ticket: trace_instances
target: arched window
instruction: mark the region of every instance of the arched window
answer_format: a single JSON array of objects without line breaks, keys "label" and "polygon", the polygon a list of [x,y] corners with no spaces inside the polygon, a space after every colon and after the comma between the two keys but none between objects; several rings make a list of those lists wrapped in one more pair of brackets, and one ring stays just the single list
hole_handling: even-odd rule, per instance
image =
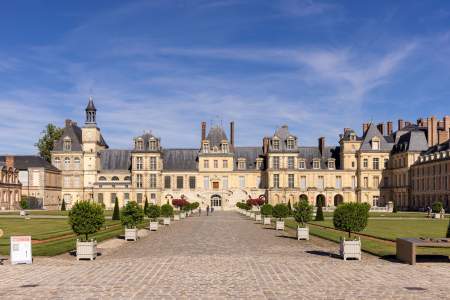
[{"label": "arched window", "polygon": [[119,181],[119,178],[117,176],[113,176],[111,180],[114,181]]},{"label": "arched window", "polygon": [[75,169],[78,169],[76,170],[80,169],[80,159],[79,157],[75,157],[74,160],[74,165]]},{"label": "arched window", "polygon": [[124,181],[130,181],[131,179],[131,177],[129,176],[125,176],[124,179]]},{"label": "arched window", "polygon": [[106,181],[106,177],[102,176],[100,176],[99,179],[99,181]]},{"label": "arched window", "polygon": [[63,146],[63,150],[66,151],[71,151],[71,141],[70,137],[66,136],[64,139]]},{"label": "arched window", "polygon": [[67,169],[69,168],[70,163],[70,159],[69,157],[65,157],[64,160],[64,168]]},{"label": "arched window", "polygon": [[61,161],[59,157],[56,157],[54,160],[54,166],[59,169],[61,164]]},{"label": "arched window", "polygon": [[144,150],[144,144],[142,139],[137,139],[136,141],[135,148],[136,146],[136,150]]},{"label": "arched window", "polygon": [[152,152],[153,151],[157,150],[157,141],[153,139],[149,141],[149,148]]}]

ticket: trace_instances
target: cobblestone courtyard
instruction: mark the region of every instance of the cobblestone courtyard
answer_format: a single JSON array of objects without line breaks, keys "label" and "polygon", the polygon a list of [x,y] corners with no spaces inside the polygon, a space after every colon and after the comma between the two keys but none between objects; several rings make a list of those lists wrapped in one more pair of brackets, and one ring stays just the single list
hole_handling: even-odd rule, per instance
[{"label": "cobblestone courtyard", "polygon": [[218,212],[212,216],[192,217],[151,233],[137,242],[129,242],[118,248],[104,250],[102,255],[95,261],[76,261],[74,257],[67,255],[51,258],[37,258],[33,265],[10,266],[7,261],[0,269],[0,299],[29,298],[92,298],[158,298],[208,298],[212,299],[231,298],[265,298],[269,299],[290,298],[340,299],[349,298],[372,299],[425,299],[450,298],[450,265],[443,263],[423,263],[413,266],[390,262],[368,255],[363,256],[363,261],[343,261],[330,254],[337,253],[338,245],[314,238],[308,242],[296,240],[270,229],[266,229],[233,212]]}]

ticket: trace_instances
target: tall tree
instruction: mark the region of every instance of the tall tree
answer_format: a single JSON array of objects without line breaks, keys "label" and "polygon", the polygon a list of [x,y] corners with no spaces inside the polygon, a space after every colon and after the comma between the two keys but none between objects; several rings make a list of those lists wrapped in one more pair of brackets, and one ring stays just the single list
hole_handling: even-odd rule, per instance
[{"label": "tall tree", "polygon": [[112,220],[120,220],[120,215],[118,199],[116,196],[115,201],[115,202],[112,218]]},{"label": "tall tree", "polygon": [[49,162],[51,161],[51,151],[53,150],[54,142],[59,139],[62,135],[63,133],[63,129],[56,126],[52,124],[48,124],[44,130],[43,129],[42,134],[38,142],[34,145],[38,148],[39,152],[39,155],[44,159]]}]

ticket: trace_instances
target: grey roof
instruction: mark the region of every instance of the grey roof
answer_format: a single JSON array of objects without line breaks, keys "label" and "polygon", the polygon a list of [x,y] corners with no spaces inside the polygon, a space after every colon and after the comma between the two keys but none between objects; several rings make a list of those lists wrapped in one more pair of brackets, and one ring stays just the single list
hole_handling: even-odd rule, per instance
[{"label": "grey roof", "polygon": [[196,171],[198,163],[197,164],[198,153],[198,149],[163,149],[163,165],[165,171]]},{"label": "grey roof", "polygon": [[[19,170],[26,170],[29,168],[45,168],[46,170],[59,171],[57,168],[42,158],[38,156],[28,155],[21,155],[19,156],[14,156],[14,167]],[[5,162],[6,158],[6,156],[0,156],[0,163]]]},{"label": "grey roof", "polygon": [[[145,149],[141,150],[134,149],[139,152],[146,151],[151,151],[150,149],[150,145],[149,141],[151,140],[155,140],[159,142],[160,140],[159,138],[148,132],[147,132],[142,135],[135,138],[135,140],[140,139],[142,139],[144,148]],[[160,147],[159,144],[157,150],[152,150],[155,151],[160,151]]]},{"label": "grey roof", "polygon": [[86,108],[86,111],[96,111],[96,108],[94,104],[92,96],[91,98],[90,96],[88,104]]},{"label": "grey roof", "polygon": [[448,141],[431,147],[423,154],[432,154],[437,152],[450,150],[450,140]]},{"label": "grey roof", "polygon": [[372,146],[371,142],[374,137],[378,137],[380,140],[380,150],[378,151],[391,151],[394,144],[387,141],[385,138],[373,123],[371,123],[363,138],[363,141],[360,150],[366,151],[370,151],[372,150]]},{"label": "grey roof", "polygon": [[234,169],[236,170],[237,168],[238,158],[245,158],[246,160],[246,165],[247,169],[256,169],[256,159],[260,157],[263,157],[263,151],[261,147],[235,147],[235,164]]},{"label": "grey roof", "polygon": [[318,158],[321,162],[321,168],[324,169],[328,167],[327,163],[329,159],[335,159],[335,168],[338,169],[340,168],[340,147],[338,146],[325,147],[324,151],[321,156],[321,154],[318,147],[312,147],[304,146],[299,148],[299,158],[304,158],[306,162],[306,169],[313,169],[313,160]]},{"label": "grey roof", "polygon": [[[65,137],[69,137],[71,140],[71,151],[82,151],[82,130],[77,124],[77,123],[67,119],[61,138],[55,142],[53,150],[56,151],[63,151],[64,139]],[[100,140],[98,144],[107,148],[109,147],[101,134],[100,135]]]},{"label": "grey roof", "polygon": [[354,139],[357,140],[362,140],[362,138],[358,136],[356,132],[353,129],[349,128],[347,129],[349,130],[344,131],[344,134],[340,135],[340,138],[343,140],[347,140],[345,141],[351,140],[351,136],[354,136]]},{"label": "grey roof", "polygon": [[297,137],[289,132],[288,125],[284,125],[278,128],[277,128],[272,138],[272,142],[273,141],[273,137],[277,137],[280,141],[280,145],[279,150],[274,150],[272,146],[272,143],[270,143],[269,148],[269,152],[298,152],[298,148],[296,145],[293,150],[288,150],[287,147],[287,141],[289,137],[293,137],[295,141],[297,141]]},{"label": "grey roof", "polygon": [[420,152],[428,150],[428,145],[426,137],[424,132],[420,130],[413,130],[408,132],[401,135],[393,148],[393,153],[412,151]]},{"label": "grey roof", "polygon": [[129,170],[131,167],[131,150],[123,150],[107,149],[109,150],[104,150],[100,152],[101,170]]},{"label": "grey roof", "polygon": [[218,126],[213,126],[210,130],[206,138],[209,142],[210,148],[216,147],[216,146],[220,148],[220,146],[223,140],[227,140],[228,141],[226,134],[224,130],[221,126],[217,125]]}]

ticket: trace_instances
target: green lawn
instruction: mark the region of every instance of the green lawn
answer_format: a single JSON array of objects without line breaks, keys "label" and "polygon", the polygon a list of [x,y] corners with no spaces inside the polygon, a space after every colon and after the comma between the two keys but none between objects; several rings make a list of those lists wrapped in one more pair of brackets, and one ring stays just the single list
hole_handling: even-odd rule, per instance
[{"label": "green lawn", "polygon": [[[68,216],[68,211],[45,210],[25,210],[27,211],[29,215],[36,215],[55,216]],[[19,215],[20,211],[0,211],[0,216],[3,215]],[[104,210],[105,217],[106,216],[112,216],[113,211],[111,210]]]},{"label": "green lawn", "polygon": [[[427,218],[427,213],[421,212],[399,212],[395,213],[379,212],[370,212],[368,217],[373,217],[394,218]],[[333,212],[324,212],[324,216],[327,217],[331,217],[333,216]]]}]

